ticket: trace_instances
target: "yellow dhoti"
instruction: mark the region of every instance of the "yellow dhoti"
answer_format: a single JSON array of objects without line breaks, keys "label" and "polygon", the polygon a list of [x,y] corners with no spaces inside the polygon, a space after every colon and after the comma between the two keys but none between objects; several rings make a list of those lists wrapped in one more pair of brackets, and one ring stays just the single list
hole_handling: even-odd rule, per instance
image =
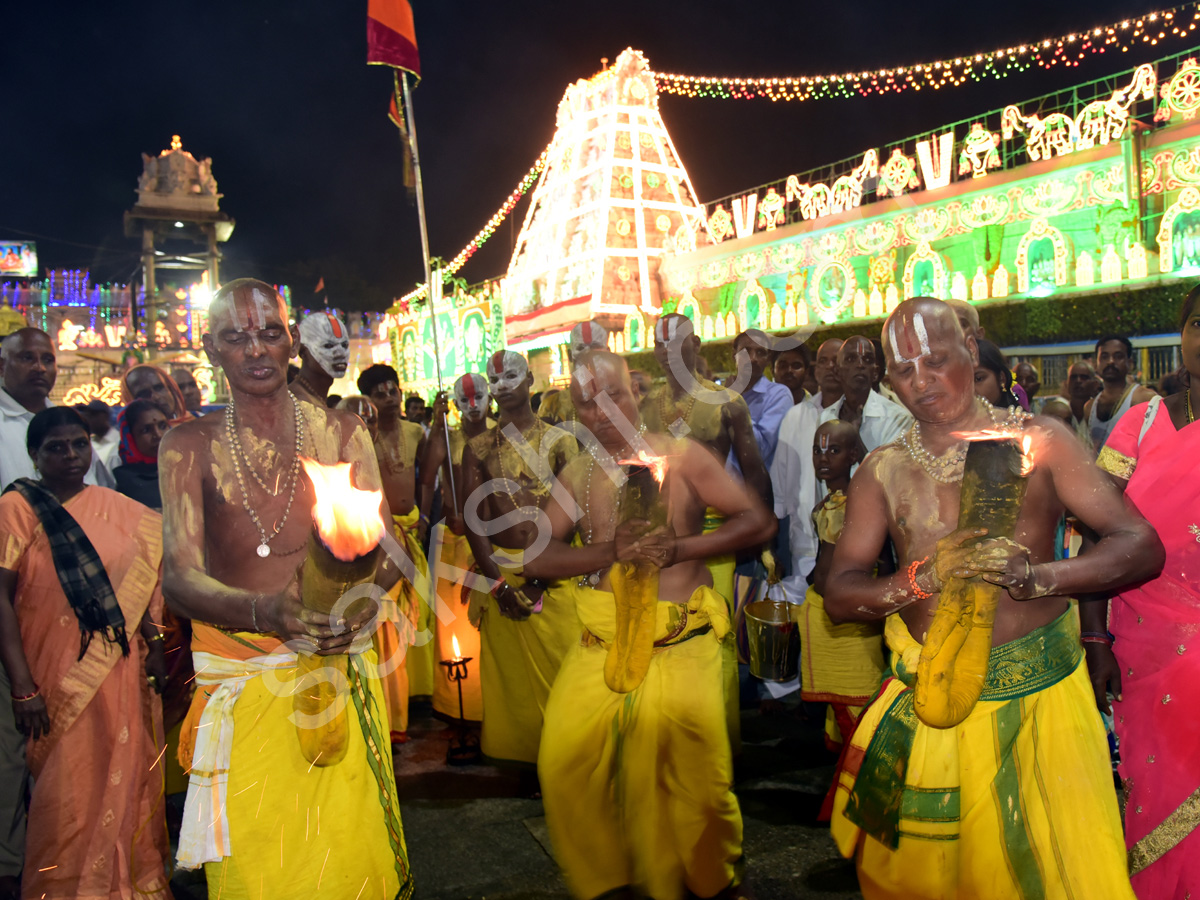
[{"label": "yellow dhoti", "polygon": [[[856,623],[834,624],[825,611],[823,598],[811,585],[807,590],[805,602],[799,610],[801,685],[801,698],[807,701],[841,705],[855,721],[869,700],[879,688],[885,669],[882,629],[880,623]],[[842,729],[836,722],[832,705],[828,711],[826,727],[827,735],[834,744],[842,743]]]},{"label": "yellow dhoti", "polygon": [[657,603],[654,652],[642,683],[628,693],[615,693],[605,683],[606,646],[617,631],[614,595],[568,583],[563,589],[577,596],[578,612],[586,631],[567,656],[549,699],[538,767],[553,850],[573,896],[589,900],[627,885],[656,900],[679,900],[687,889],[701,897],[712,897],[735,881],[741,853],[742,821],[732,789],[732,761],[724,725],[721,640],[730,630],[725,600],[708,587],[698,588],[687,604]]},{"label": "yellow dhoti", "polygon": [[409,696],[428,696],[432,694],[434,656],[432,623],[434,614],[427,601],[430,597],[428,564],[415,531],[419,516],[419,510],[415,507],[406,514],[393,516],[400,542],[412,560],[417,573],[418,583],[416,587],[404,576],[387,594],[393,608],[379,623],[374,639],[375,648],[380,662],[379,670],[384,704],[392,732],[407,731]]},{"label": "yellow dhoti", "polygon": [[963,723],[945,730],[926,726],[915,717],[912,686],[921,649],[897,615],[889,618],[886,631],[895,674],[864,714],[847,751],[834,802],[832,833],[843,855],[856,857],[860,886],[866,900],[890,898],[909,900],[1068,900],[1133,900],[1106,741],[1082,655],[1074,612],[1070,610],[1054,622],[991,651],[983,694]]},{"label": "yellow dhoti", "polygon": [[[722,687],[726,712],[726,723],[732,750],[735,755],[741,751],[740,722],[740,691],[736,634],[731,630],[721,643],[722,666],[723,672]],[[731,622],[736,612],[734,587],[736,560],[732,553],[707,559],[706,564],[713,581],[713,588],[726,602]],[[708,534],[717,529],[726,520],[710,508],[706,513],[703,533]]]},{"label": "yellow dhoti", "polygon": [[[461,601],[462,572],[469,571],[474,562],[466,536],[456,535],[442,524],[437,527],[433,546],[441,548],[434,570],[436,592],[443,608],[453,614],[453,618],[448,624],[435,615],[437,663],[452,659],[454,654],[452,639],[457,638],[461,656],[473,659],[467,669],[468,677],[462,681],[462,712],[465,719],[475,721],[482,720],[482,693],[479,674],[481,642],[479,631],[469,622],[467,608]],[[433,708],[440,715],[458,719],[460,713],[458,687],[445,676],[444,667],[438,665],[433,688]]]},{"label": "yellow dhoti", "polygon": [[303,756],[292,717],[296,656],[280,646],[273,652],[263,650],[263,635],[223,635],[197,622],[193,643],[196,666],[198,690],[184,727],[184,743],[192,770],[179,846],[179,863],[189,869],[204,863],[210,898],[257,900],[264,897],[411,898],[413,886],[401,824],[385,716],[378,702],[379,687],[374,650],[349,657],[348,676],[338,695],[349,717],[348,753],[332,766],[314,766]]},{"label": "yellow dhoti", "polygon": [[[482,754],[496,761],[536,765],[547,701],[564,657],[572,645],[578,642],[581,629],[572,592],[564,589],[565,582],[555,582],[544,593],[542,611],[519,621],[502,616],[492,597],[474,592],[472,602],[480,608],[482,700],[484,708],[481,741]],[[523,585],[519,564],[501,561],[500,568],[507,581],[515,587]],[[521,559],[521,552],[496,547],[496,552],[513,560]]]}]

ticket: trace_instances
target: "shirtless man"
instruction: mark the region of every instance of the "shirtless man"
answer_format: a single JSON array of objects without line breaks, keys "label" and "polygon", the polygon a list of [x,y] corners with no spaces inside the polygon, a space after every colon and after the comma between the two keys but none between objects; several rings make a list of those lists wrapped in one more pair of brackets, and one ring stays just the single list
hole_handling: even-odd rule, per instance
[{"label": "shirtless man", "polygon": [[[525,573],[546,577],[586,576],[574,590],[584,631],[575,641],[551,694],[539,764],[547,821],[556,857],[574,897],[682,896],[685,890],[702,897],[738,897],[736,863],[741,851],[741,816],[731,788],[732,758],[722,723],[720,639],[729,627],[726,604],[712,589],[704,559],[764,543],[775,533],[775,522],[761,500],[727,473],[721,460],[698,442],[642,431],[624,360],[603,350],[579,358],[571,385],[581,422],[598,441],[591,453],[581,454],[563,471],[564,496],[557,495],[548,510],[553,539],[542,554],[526,562]],[[663,491],[669,496],[667,527],[653,532],[621,510],[615,462],[638,457],[639,451],[668,458]],[[638,580],[657,568],[657,595],[638,628],[627,604],[641,601],[634,586],[614,597],[612,567],[618,560],[640,564]],[[710,507],[726,517],[723,525],[709,534],[701,534]],[[575,533],[582,539],[582,548],[569,545]]]},{"label": "shirtless man", "polygon": [[[375,364],[362,371],[357,380],[358,391],[374,403],[379,416],[374,444],[384,491],[397,530],[416,568],[416,583],[405,579],[392,594],[399,612],[382,622],[377,633],[378,648],[381,658],[390,661],[404,659],[403,669],[394,665],[383,682],[394,740],[403,740],[407,725],[409,696],[432,696],[434,684],[433,611],[428,601],[430,597],[428,563],[423,550],[428,530],[434,480],[419,477],[425,466],[427,441],[422,427],[399,416],[401,394],[396,370],[385,364]],[[410,640],[406,633],[405,619],[417,632]]]},{"label": "shirtless man", "polygon": [[654,355],[666,376],[666,383],[653,388],[640,404],[642,419],[650,431],[682,437],[688,435],[710,449],[718,460],[725,461],[732,451],[750,488],[761,496],[769,495],[770,480],[760,454],[746,402],[740,395],[697,376],[696,363],[701,342],[690,319],[682,314],[672,313],[662,317],[655,326]]},{"label": "shirtless man", "polygon": [[[843,854],[855,857],[866,898],[1078,896],[1132,898],[1103,728],[1096,712],[1069,597],[1148,578],[1162,566],[1162,547],[1148,523],[1126,509],[1121,497],[1058,420],[996,411],[972,394],[977,347],[945,303],[918,297],[900,304],[884,325],[884,339],[893,386],[917,421],[903,437],[868,456],[851,482],[843,535],[837,545],[828,582],[827,611],[834,622],[883,620],[896,674],[865,714],[846,754],[834,805],[833,832]],[[978,530],[956,530],[967,444],[957,434],[1006,426],[1030,436],[1034,465],[1012,539]],[[917,720],[912,691],[925,641],[930,643],[929,681],[917,686],[933,698],[947,680],[982,677],[984,692],[956,726],[934,727]],[[976,580],[1000,587],[988,661],[974,643],[955,659],[966,635],[989,624],[986,608],[958,608],[962,593],[941,591],[950,578]],[[1099,536],[1102,550],[1084,559],[1054,560],[1054,535],[1065,504]],[[874,578],[875,560],[889,535],[901,563],[896,575]],[[975,580],[963,602],[979,602]],[[870,743],[885,724],[889,739]]]},{"label": "shirtless man", "polygon": [[[469,601],[470,583],[461,573],[474,569],[475,563],[467,537],[463,509],[465,499],[462,461],[467,442],[485,432],[488,427],[489,392],[486,377],[468,372],[454,383],[453,398],[461,417],[461,426],[446,431],[446,402],[444,394],[438,394],[434,404],[426,478],[436,469],[441,472],[442,507],[446,519],[436,527],[431,545],[434,587],[445,608],[453,611],[453,618],[438,617],[435,623],[439,663],[457,655],[481,659],[481,641],[479,631],[469,620],[464,603]],[[478,669],[470,670],[461,683],[462,716],[469,721],[482,721],[482,694]],[[455,682],[442,678],[435,681],[433,703],[435,711],[452,719],[460,716],[458,689]]]},{"label": "shirtless man", "polygon": [[531,766],[536,763],[546,699],[568,646],[579,638],[573,603],[554,586],[526,582],[521,573],[525,550],[535,550],[555,478],[578,452],[576,440],[566,431],[535,416],[529,402],[533,376],[523,355],[510,351],[498,351],[488,358],[487,375],[491,394],[499,410],[498,425],[468,440],[462,461],[462,490],[468,539],[479,571],[494,585],[490,595],[472,594],[473,616],[481,617],[483,710],[482,751],[488,758]]},{"label": "shirtless man", "polygon": [[349,338],[347,329],[341,318],[327,311],[310,313],[298,324],[300,369],[290,388],[300,398],[319,405],[326,405],[328,394],[333,381],[344,376],[349,364]]},{"label": "shirtless man", "polygon": [[[568,359],[573,370],[575,358],[587,351],[607,349],[609,333],[596,319],[576,324],[570,332],[567,347]],[[553,424],[573,423],[577,420],[570,392],[563,390],[558,392],[553,398],[546,398],[538,414]],[[574,431],[574,425],[567,425],[568,430]],[[548,400],[549,409],[545,408]]]},{"label": "shirtless man", "polygon": [[1127,338],[1113,335],[1100,338],[1095,347],[1095,368],[1104,383],[1100,394],[1087,403],[1083,412],[1094,448],[1098,454],[1112,430],[1123,414],[1132,406],[1147,402],[1156,395],[1152,390],[1129,380],[1129,376],[1134,354],[1132,345]]},{"label": "shirtless man", "polygon": [[[771,499],[771,479],[764,464],[746,400],[741,395],[698,376],[696,369],[701,342],[690,319],[682,314],[673,313],[662,317],[655,325],[655,357],[666,375],[666,383],[655,388],[640,404],[641,420],[651,432],[679,437],[688,436],[710,449],[718,461],[736,458],[746,485],[758,496]],[[731,633],[722,643],[728,733],[735,752],[740,752],[740,697],[736,637]],[[736,558],[729,554],[710,557],[706,560],[714,588],[726,601],[731,614],[736,606],[735,589]],[[705,531],[715,531],[723,522],[714,510],[707,518]]]},{"label": "shirtless man", "polygon": [[[296,400],[286,386],[286,369],[297,335],[288,328],[286,306],[270,284],[243,278],[224,285],[212,301],[204,347],[210,359],[224,370],[232,391],[227,413],[194,420],[168,431],[160,447],[159,464],[164,504],[164,595],[174,611],[193,620],[192,646],[198,687],[181,739],[182,764],[192,770],[178,860],[186,869],[205,864],[212,894],[257,895],[265,882],[274,896],[302,896],[321,878],[335,895],[354,895],[366,874],[389,898],[411,890],[390,755],[377,752],[387,725],[374,711],[378,686],[373,655],[356,643],[374,609],[338,621],[303,606],[299,577],[312,527],[313,489],[298,464],[302,455],[326,464],[352,462],[352,482],[361,490],[379,490],[378,469],[365,428],[355,417]],[[297,649],[322,655],[347,654],[359,702],[347,704],[347,755],[335,766],[317,766],[302,753],[293,719]],[[318,805],[327,825],[299,841],[296,822],[314,821]],[[396,575],[383,566],[377,577],[384,585]],[[380,514],[390,522],[386,499]]]}]

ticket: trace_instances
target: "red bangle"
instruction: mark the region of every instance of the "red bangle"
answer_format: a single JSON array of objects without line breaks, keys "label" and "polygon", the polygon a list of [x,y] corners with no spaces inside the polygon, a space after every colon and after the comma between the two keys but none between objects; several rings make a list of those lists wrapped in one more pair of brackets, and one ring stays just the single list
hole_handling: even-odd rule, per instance
[{"label": "red bangle", "polygon": [[1083,633],[1080,638],[1082,644],[1092,643],[1105,645],[1110,648],[1113,648],[1114,641],[1112,637],[1107,635],[1096,633]]},{"label": "red bangle", "polygon": [[38,697],[40,694],[40,689],[35,685],[34,691],[28,695],[22,696],[10,695],[12,702],[27,702]]},{"label": "red bangle", "polygon": [[929,556],[919,560],[913,561],[907,568],[907,574],[911,592],[919,599],[929,599],[933,594],[923,591],[918,585],[916,579],[916,572],[919,567],[929,560]]}]

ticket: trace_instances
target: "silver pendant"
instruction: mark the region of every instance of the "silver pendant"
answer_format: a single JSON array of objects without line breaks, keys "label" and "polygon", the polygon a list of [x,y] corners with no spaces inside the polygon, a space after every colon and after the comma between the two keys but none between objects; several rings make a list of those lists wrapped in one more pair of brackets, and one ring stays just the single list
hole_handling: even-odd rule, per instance
[{"label": "silver pendant", "polygon": [[258,556],[265,559],[269,556],[271,552],[270,548],[267,543],[263,543],[258,546],[256,551]]}]

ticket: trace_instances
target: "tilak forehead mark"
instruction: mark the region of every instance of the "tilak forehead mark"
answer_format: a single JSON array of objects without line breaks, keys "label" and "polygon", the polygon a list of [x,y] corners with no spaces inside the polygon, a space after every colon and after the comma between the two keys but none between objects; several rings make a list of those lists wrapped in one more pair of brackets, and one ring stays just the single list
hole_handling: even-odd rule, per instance
[{"label": "tilak forehead mark", "polygon": [[[890,339],[898,362],[907,363],[930,355],[929,339],[922,313],[917,312],[913,314],[911,322],[912,326],[911,330],[905,329],[902,333],[906,344],[902,348],[895,320],[889,325]],[[914,347],[913,334],[917,339]]]}]

